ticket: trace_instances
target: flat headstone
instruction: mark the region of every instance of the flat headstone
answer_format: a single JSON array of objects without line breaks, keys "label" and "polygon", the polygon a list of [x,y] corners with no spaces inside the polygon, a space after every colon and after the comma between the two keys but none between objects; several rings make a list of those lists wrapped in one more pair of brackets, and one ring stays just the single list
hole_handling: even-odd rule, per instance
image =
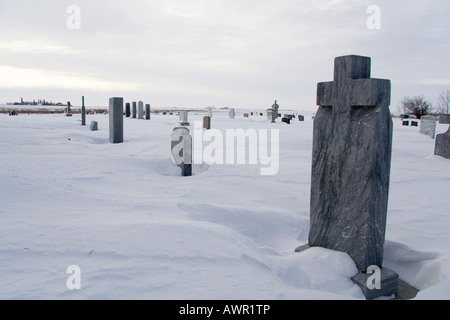
[{"label": "flat headstone", "polygon": [[182,176],[192,176],[192,138],[189,129],[182,127],[177,127],[173,129],[171,137],[171,153],[173,161],[181,168],[181,172]]},{"label": "flat headstone", "polygon": [[125,106],[125,115],[126,117],[130,117],[131,115],[131,110],[130,103],[126,103]]},{"label": "flat headstone", "polygon": [[150,104],[146,104],[145,107],[145,118],[146,120],[150,120]]},{"label": "flat headstone", "polygon": [[422,134],[429,136],[433,139],[435,138],[436,127],[437,117],[428,115],[422,117],[420,123],[420,127],[419,132]]},{"label": "flat headstone", "polygon": [[144,105],[142,101],[139,101],[138,104],[138,119],[144,119]]},{"label": "flat headstone", "polygon": [[93,131],[97,131],[98,129],[98,122],[96,121],[91,121],[90,126],[90,130]]},{"label": "flat headstone", "polygon": [[[434,154],[445,158],[450,159],[450,126],[449,127],[449,128],[446,132],[442,134],[438,134],[436,137]],[[448,124],[450,125],[450,114],[441,114],[439,118],[439,123],[442,124]]]},{"label": "flat headstone", "polygon": [[109,139],[111,143],[122,143],[124,134],[123,125],[123,98],[115,97],[114,98],[110,98],[109,103]]},{"label": "flat headstone", "polygon": [[388,201],[393,125],[389,109],[391,85],[389,80],[370,78],[371,62],[370,57],[352,56],[335,58],[334,81],[319,83],[317,87],[317,103],[319,107],[314,120],[310,215],[310,230],[308,240],[309,246],[317,246],[348,253],[354,260],[358,270],[365,271],[371,265],[382,266]]}]

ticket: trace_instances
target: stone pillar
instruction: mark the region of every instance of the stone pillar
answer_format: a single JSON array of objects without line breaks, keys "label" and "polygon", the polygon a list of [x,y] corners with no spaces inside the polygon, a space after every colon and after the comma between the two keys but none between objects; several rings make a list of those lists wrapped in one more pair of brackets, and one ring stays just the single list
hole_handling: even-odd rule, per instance
[{"label": "stone pillar", "polygon": [[116,98],[110,98],[109,103],[109,139],[111,143],[122,143],[124,134],[123,125],[123,98],[119,98],[115,97]]},{"label": "stone pillar", "polygon": [[144,114],[143,114],[144,112],[143,107],[144,109],[144,105],[142,101],[139,101],[138,104],[138,119],[144,119]]},{"label": "stone pillar", "polygon": [[132,118],[135,119],[136,119],[137,107],[136,102],[132,102]]},{"label": "stone pillar", "polygon": [[125,111],[125,115],[126,117],[130,117],[131,115],[131,110],[130,103],[126,103]]},{"label": "stone pillar", "polygon": [[71,105],[70,101],[67,101],[66,116],[72,116],[71,111]]},{"label": "stone pillar", "polygon": [[146,120],[150,120],[150,104],[146,104],[145,107],[145,118]]},{"label": "stone pillar", "polygon": [[86,111],[84,101],[84,96],[82,96],[82,100],[81,117],[81,126],[85,126],[86,124]]}]

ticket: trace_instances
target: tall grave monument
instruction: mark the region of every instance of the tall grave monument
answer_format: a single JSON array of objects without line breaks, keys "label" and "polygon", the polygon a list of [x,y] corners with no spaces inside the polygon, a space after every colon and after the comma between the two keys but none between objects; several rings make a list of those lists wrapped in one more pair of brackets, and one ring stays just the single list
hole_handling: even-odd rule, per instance
[{"label": "tall grave monument", "polygon": [[334,81],[318,83],[317,90],[317,103],[319,107],[314,120],[310,214],[310,229],[307,245],[295,249],[299,252],[310,246],[317,246],[348,253],[354,261],[359,271],[353,279],[362,289],[368,299],[379,296],[387,296],[397,293],[398,274],[385,268],[381,268],[381,289],[368,290],[365,280],[371,274],[365,273],[371,266],[382,267],[383,257],[389,188],[393,124],[389,108],[390,103],[391,85],[389,80],[370,78],[371,58],[351,55],[335,58]]}]

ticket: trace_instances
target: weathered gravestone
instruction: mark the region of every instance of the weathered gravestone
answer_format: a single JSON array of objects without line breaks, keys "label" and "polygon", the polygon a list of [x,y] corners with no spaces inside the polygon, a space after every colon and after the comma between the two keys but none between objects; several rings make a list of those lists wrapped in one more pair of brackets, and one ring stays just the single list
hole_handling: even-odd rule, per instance
[{"label": "weathered gravestone", "polygon": [[126,117],[130,117],[131,116],[131,112],[130,103],[126,103],[125,108],[125,115]]},{"label": "weathered gravestone", "polygon": [[138,119],[144,119],[144,105],[142,101],[139,101],[138,104]]},{"label": "weathered gravestone", "polygon": [[82,100],[81,117],[81,126],[85,126],[86,124],[86,111],[84,101],[84,96],[82,96]]},{"label": "weathered gravestone", "polygon": [[[434,154],[437,155],[441,156],[445,158],[450,159],[450,127],[449,125],[449,129],[444,133],[436,136],[435,149]],[[439,123],[442,124],[448,124],[450,125],[450,114],[441,114],[439,118]]]},{"label": "weathered gravestone", "polygon": [[277,104],[277,100],[275,100],[273,106],[272,104],[271,109],[274,109],[275,111],[275,118],[278,118],[280,116],[279,113],[279,105]]},{"label": "weathered gravestone", "polygon": [[211,118],[208,116],[204,116],[203,119],[203,128],[209,130],[210,130],[211,126]]},{"label": "weathered gravestone", "polygon": [[[314,120],[310,210],[310,226],[308,245],[297,248],[296,251],[301,251],[309,246],[317,246],[348,253],[354,261],[360,273],[365,273],[370,266],[382,266],[384,246],[389,187],[393,125],[389,108],[391,84],[389,80],[377,79],[370,79],[371,61],[370,57],[354,56],[344,56],[335,59],[334,82],[317,83],[317,103],[319,107]],[[376,292],[377,296],[394,294],[397,290],[398,274],[382,267],[381,278],[385,280],[381,285],[381,289]],[[367,284],[358,277],[366,278],[359,274],[352,279],[364,290]]]},{"label": "weathered gravestone", "polygon": [[423,116],[421,119],[419,132],[422,134],[430,136],[433,140],[435,138],[436,124],[437,118],[434,116],[426,115],[428,116]]},{"label": "weathered gravestone", "polygon": [[229,117],[230,119],[234,119],[235,117],[235,109],[233,108],[232,107],[229,111]]},{"label": "weathered gravestone", "polygon": [[182,127],[177,127],[173,129],[171,137],[171,150],[172,158],[176,165],[180,167],[182,172],[182,176],[192,176],[192,138],[189,129]]},{"label": "weathered gravestone", "polygon": [[72,116],[71,111],[71,104],[69,100],[67,103],[66,112],[66,116]]},{"label": "weathered gravestone", "polygon": [[275,123],[275,119],[277,118],[277,111],[274,109],[270,108],[266,110],[267,115],[267,119],[271,121],[271,123]]},{"label": "weathered gravestone", "polygon": [[109,139],[111,143],[123,143],[123,137],[124,133],[123,128],[123,98],[113,97],[115,98],[110,98],[109,103]]},{"label": "weathered gravestone", "polygon": [[136,102],[132,102],[132,118],[135,119],[136,117],[137,110],[137,106]]},{"label": "weathered gravestone", "polygon": [[298,120],[300,121],[304,121],[304,116],[300,115],[298,115]]},{"label": "weathered gravestone", "polygon": [[90,130],[93,131],[97,131],[98,129],[98,122],[96,121],[91,121],[90,126]]},{"label": "weathered gravestone", "polygon": [[418,126],[418,122],[416,121],[411,121],[411,126],[419,127]]},{"label": "weathered gravestone", "polygon": [[287,117],[283,117],[282,120],[283,124],[284,123],[290,124],[290,119]]},{"label": "weathered gravestone", "polygon": [[185,126],[190,126],[190,123],[188,121],[188,112],[186,111],[180,111],[179,114],[179,121],[180,125]]},{"label": "weathered gravestone", "polygon": [[150,104],[146,104],[145,107],[145,118],[146,120],[150,120]]}]

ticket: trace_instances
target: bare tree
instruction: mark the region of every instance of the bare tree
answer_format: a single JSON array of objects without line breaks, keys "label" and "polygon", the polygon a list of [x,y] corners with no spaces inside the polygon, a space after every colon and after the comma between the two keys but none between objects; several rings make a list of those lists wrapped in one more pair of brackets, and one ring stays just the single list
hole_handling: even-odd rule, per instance
[{"label": "bare tree", "polygon": [[450,112],[450,89],[448,88],[446,88],[441,91],[436,107],[438,113],[443,114],[449,114]]},{"label": "bare tree", "polygon": [[408,97],[404,97],[401,102],[401,106],[400,108],[406,112],[404,113],[412,114],[416,116],[416,118],[421,119],[422,116],[429,114],[432,112],[432,106],[430,102],[426,100],[424,96],[422,94],[421,96],[417,96],[412,98]]}]

